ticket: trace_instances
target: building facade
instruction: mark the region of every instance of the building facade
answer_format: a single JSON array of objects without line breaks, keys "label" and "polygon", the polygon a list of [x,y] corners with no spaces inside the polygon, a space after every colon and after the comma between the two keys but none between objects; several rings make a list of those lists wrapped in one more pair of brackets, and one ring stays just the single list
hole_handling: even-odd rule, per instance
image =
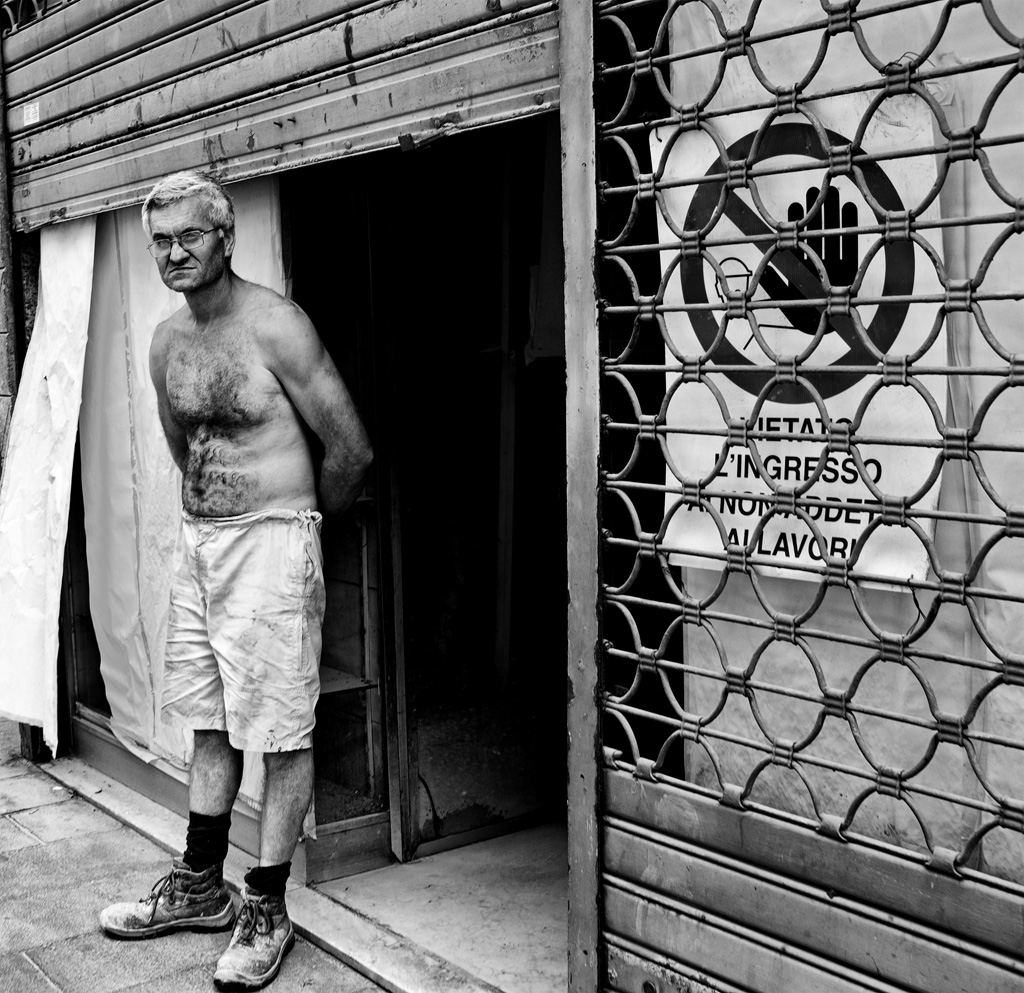
[{"label": "building facade", "polygon": [[[31,247],[31,232],[92,223],[80,432],[68,518],[62,630],[71,740],[77,753],[180,810],[188,745],[162,733],[153,717],[173,474],[146,454],[157,446],[142,358],[151,323],[170,305],[148,273],[135,208],[157,177],[179,168],[210,168],[235,188],[246,271],[289,294],[307,310],[353,389],[379,454],[375,478],[344,530],[328,540],[329,605],[317,746],[317,837],[304,843],[302,870],[308,883],[469,842],[568,811],[569,987],[575,991],[1018,991],[1024,989],[1024,715],[1018,634],[1024,601],[1018,395],[1024,326],[1024,133],[1019,125],[1024,19],[1015,0],[674,0],[367,2],[92,3],[4,4],[11,23],[3,45],[10,199],[16,246]],[[256,817],[241,807],[235,841],[252,851]],[[0,383],[13,396],[13,347]]]}]

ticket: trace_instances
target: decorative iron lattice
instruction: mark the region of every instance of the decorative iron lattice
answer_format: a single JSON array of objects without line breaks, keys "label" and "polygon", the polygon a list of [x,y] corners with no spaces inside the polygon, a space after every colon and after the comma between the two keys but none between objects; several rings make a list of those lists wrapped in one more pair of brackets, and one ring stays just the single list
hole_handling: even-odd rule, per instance
[{"label": "decorative iron lattice", "polygon": [[1,32],[5,36],[14,33],[56,11],[68,6],[78,0],[3,0],[2,4],[3,16]]},{"label": "decorative iron lattice", "polygon": [[634,774],[792,821],[850,842],[877,846],[942,871],[1014,888],[1024,882],[1024,444],[1024,124],[1024,5],[1011,0],[598,0],[599,271],[602,363],[602,478],[605,735],[607,761]]}]

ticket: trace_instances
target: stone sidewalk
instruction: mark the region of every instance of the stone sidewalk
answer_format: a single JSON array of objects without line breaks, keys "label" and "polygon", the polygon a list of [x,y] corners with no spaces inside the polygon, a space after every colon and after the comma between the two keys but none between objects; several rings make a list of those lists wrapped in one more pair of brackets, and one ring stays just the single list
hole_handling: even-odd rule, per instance
[{"label": "stone sidewalk", "polygon": [[[180,993],[215,989],[211,977],[230,932],[209,934],[184,932],[148,941],[116,941],[103,934],[98,925],[99,911],[110,902],[143,897],[157,879],[169,870],[169,855],[152,842],[68,790],[31,763],[21,760],[18,726],[0,718],[0,993]],[[324,990],[333,993],[379,993],[380,987],[300,937],[270,989],[275,993]]]}]

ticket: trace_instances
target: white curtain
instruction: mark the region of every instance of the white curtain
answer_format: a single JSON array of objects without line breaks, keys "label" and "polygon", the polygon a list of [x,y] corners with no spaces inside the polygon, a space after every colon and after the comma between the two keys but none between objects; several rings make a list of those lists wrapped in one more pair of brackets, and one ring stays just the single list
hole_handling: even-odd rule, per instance
[{"label": "white curtain", "polygon": [[[76,430],[80,426],[91,613],[101,654],[101,669],[114,732],[124,745],[146,760],[161,758],[183,767],[191,755],[190,736],[159,721],[159,698],[172,558],[180,522],[180,478],[163,437],[148,369],[149,344],[155,326],[185,303],[182,297],[164,288],[147,248],[137,207],[42,229],[39,308],[14,411],[0,499],[0,715],[42,727],[49,747],[57,747],[56,683],[59,605]],[[270,177],[232,186],[238,236],[233,269],[244,277],[284,293],[285,285],[277,181]],[[247,761],[242,796],[256,807],[262,791],[262,763]]]},{"label": "white curtain", "polygon": [[76,430],[80,402],[94,268],[95,219],[87,218],[41,231],[41,270],[37,314],[12,420],[8,453],[0,494],[0,715],[42,727],[45,741],[54,751],[57,746],[57,703],[56,680],[59,605]]},{"label": "white curtain", "polygon": [[[160,723],[159,700],[173,554],[179,526],[181,476],[172,460],[160,424],[148,363],[149,346],[155,326],[185,304],[182,296],[166,289],[148,252],[138,208],[127,208],[100,217],[96,238],[96,277],[90,321],[81,417],[82,470],[91,612],[101,656],[101,671],[115,734],[127,748],[148,761],[160,757],[182,768],[190,757],[192,735]],[[237,240],[233,266],[237,274],[283,293],[285,288],[277,183],[270,178],[238,184],[229,189],[235,204]],[[242,795],[256,807],[262,791],[262,763],[247,761]]]}]

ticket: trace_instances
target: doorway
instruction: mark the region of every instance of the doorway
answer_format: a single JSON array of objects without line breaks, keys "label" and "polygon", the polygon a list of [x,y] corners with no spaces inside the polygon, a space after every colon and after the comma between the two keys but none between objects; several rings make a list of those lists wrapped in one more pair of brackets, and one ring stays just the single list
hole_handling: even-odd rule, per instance
[{"label": "doorway", "polygon": [[566,522],[565,518],[564,359],[561,353],[561,262],[557,127],[543,117],[440,139],[426,147],[310,167],[280,176],[287,235],[286,264],[293,298],[307,311],[351,388],[373,438],[377,470],[349,523],[344,548],[325,534],[326,560],[338,562],[336,581],[363,591],[325,630],[324,664],[357,680],[350,691],[327,695],[317,715],[317,804],[332,802],[341,816],[369,814],[388,795],[392,854],[402,860],[565,817]]},{"label": "doorway", "polygon": [[[353,509],[323,529],[327,604],[315,738],[317,839],[306,841],[292,874],[311,884],[529,827],[565,823],[566,542],[562,275],[557,117],[553,115],[444,138],[425,147],[305,168],[279,176],[288,290],[310,316],[344,376],[369,429],[376,453],[375,471]],[[114,737],[89,609],[81,485],[76,474],[74,510],[69,524],[63,632],[77,754],[179,813],[187,811],[187,774],[166,761],[136,758]],[[258,850],[258,819],[238,805],[232,839],[248,852]]]}]

